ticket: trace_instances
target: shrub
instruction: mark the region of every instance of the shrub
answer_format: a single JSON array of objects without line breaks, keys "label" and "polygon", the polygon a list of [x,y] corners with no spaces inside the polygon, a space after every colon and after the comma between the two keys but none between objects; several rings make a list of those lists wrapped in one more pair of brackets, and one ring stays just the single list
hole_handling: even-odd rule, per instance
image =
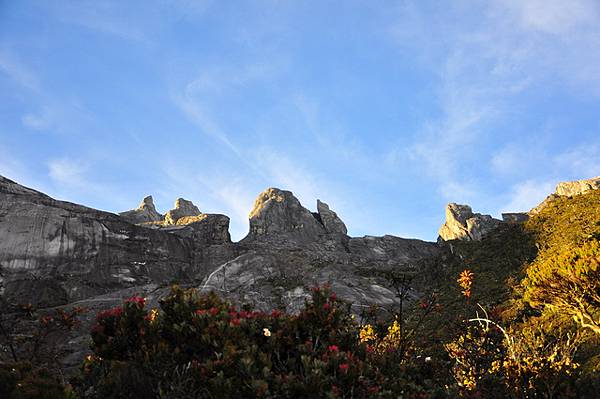
[{"label": "shrub", "polygon": [[63,386],[54,378],[50,374],[47,369],[35,368],[29,363],[21,362],[19,363],[10,363],[0,364],[0,398],[13,399],[66,399],[68,396]]},{"label": "shrub", "polygon": [[92,355],[87,358],[83,367],[83,378],[78,387],[81,396],[103,398],[147,397],[172,398],[231,397],[405,397],[433,397],[442,395],[442,384],[434,382],[441,367],[435,362],[397,350],[394,344],[398,334],[397,324],[392,324],[382,341],[387,345],[385,351],[375,351],[359,338],[359,328],[345,303],[338,300],[328,287],[313,288],[311,299],[298,315],[290,315],[277,310],[268,313],[256,311],[247,306],[238,309],[214,294],[199,295],[194,291],[174,287],[171,294],[160,302],[160,309],[147,310],[143,298],[133,297],[121,306],[99,314],[92,333]]},{"label": "shrub", "polygon": [[569,248],[547,258],[543,261],[532,265],[527,271],[527,277],[524,281],[525,290],[524,298],[532,307],[548,307],[556,311],[572,316],[574,320],[582,326],[600,335],[600,242],[594,239],[574,248]]}]

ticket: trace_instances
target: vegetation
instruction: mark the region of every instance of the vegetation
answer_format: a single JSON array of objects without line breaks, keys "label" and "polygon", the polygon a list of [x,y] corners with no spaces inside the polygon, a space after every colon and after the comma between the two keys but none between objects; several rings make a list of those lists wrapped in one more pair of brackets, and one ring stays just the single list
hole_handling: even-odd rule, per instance
[{"label": "vegetation", "polygon": [[[132,297],[121,306],[99,313],[91,333],[91,354],[86,358],[80,375],[63,387],[45,371],[20,362],[0,366],[0,398],[215,398],[244,397],[403,398],[594,398],[600,387],[600,190],[571,198],[557,198],[524,224],[503,224],[480,242],[448,242],[439,257],[402,269],[381,271],[396,294],[396,306],[384,310],[371,307],[358,316],[327,287],[316,287],[298,315],[281,311],[259,312],[246,305],[233,305],[214,294],[200,295],[196,291],[175,286],[158,308],[147,308],[144,298]],[[37,320],[40,336],[48,328],[70,328],[80,310],[76,309]],[[36,351],[35,339],[27,346]]]},{"label": "vegetation", "polygon": [[170,398],[233,397],[396,397],[400,393],[408,397],[442,397],[443,388],[433,383],[437,368],[415,348],[406,346],[396,321],[390,326],[386,335],[379,339],[371,328],[371,335],[359,337],[359,326],[346,304],[339,301],[327,287],[313,288],[311,300],[298,315],[290,315],[276,310],[270,313],[259,312],[247,307],[239,309],[212,294],[201,296],[194,291],[174,287],[170,296],[162,300],[160,309],[146,309],[143,298],[133,297],[121,306],[99,314],[92,335],[93,354],[86,359],[81,380],[76,385],[81,397],[102,398],[149,397]]}]

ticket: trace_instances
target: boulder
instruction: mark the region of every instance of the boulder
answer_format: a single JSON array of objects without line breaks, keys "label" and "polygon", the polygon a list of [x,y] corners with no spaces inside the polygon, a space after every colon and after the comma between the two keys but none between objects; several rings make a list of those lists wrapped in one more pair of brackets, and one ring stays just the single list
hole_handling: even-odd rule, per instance
[{"label": "boulder", "polygon": [[202,214],[198,208],[190,201],[186,200],[182,198],[178,198],[175,203],[174,209],[167,212],[164,219],[164,225],[176,225],[181,218],[186,217],[192,217],[199,216]]},{"label": "boulder", "polygon": [[346,235],[347,233],[347,229],[344,223],[337,215],[334,211],[330,210],[329,205],[317,199],[317,209],[319,218],[321,222],[325,228],[329,233],[338,233]]},{"label": "boulder", "polygon": [[136,224],[149,223],[154,222],[158,222],[163,220],[163,214],[158,213],[153,202],[153,196],[148,196],[143,199],[138,208],[132,210],[119,213],[120,216],[131,223]]},{"label": "boulder", "polygon": [[446,219],[439,231],[439,238],[444,241],[455,240],[468,240],[479,241],[484,236],[503,222],[488,215],[473,213],[471,207],[467,205],[462,205],[451,203],[446,206]]}]

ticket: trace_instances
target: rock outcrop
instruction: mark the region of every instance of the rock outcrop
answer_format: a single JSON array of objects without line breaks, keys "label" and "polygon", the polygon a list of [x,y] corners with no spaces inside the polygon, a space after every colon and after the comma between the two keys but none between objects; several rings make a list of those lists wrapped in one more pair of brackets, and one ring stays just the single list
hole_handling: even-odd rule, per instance
[{"label": "rock outcrop", "polygon": [[446,219],[439,231],[439,236],[442,241],[457,240],[472,240],[477,241],[503,222],[488,215],[484,215],[472,212],[471,206],[466,205],[462,205],[451,203],[446,206]]},{"label": "rock outcrop", "polygon": [[229,240],[229,233],[225,231],[229,222],[228,217],[208,217],[190,227],[191,233],[187,236],[169,231],[130,223],[127,219],[117,215],[54,199],[4,178],[0,178],[0,292],[9,303],[30,303],[41,307],[58,305],[102,294],[122,288],[151,283],[162,283],[173,280],[189,281],[208,272],[224,259],[238,255]]},{"label": "rock outcrop", "polygon": [[250,214],[250,230],[248,236],[243,240],[256,239],[266,236],[283,235],[293,235],[297,237],[302,237],[309,240],[313,240],[326,233],[324,226],[312,213],[302,206],[298,200],[290,191],[286,191],[275,188],[268,188],[259,195]]},{"label": "rock outcrop", "polygon": [[555,193],[551,194],[538,205],[527,213],[530,215],[535,215],[545,208],[546,206],[562,196],[572,196],[584,194],[587,192],[600,189],[600,176],[594,178],[574,181],[558,183]]},{"label": "rock outcrop", "polygon": [[[250,215],[250,232],[240,243],[232,243],[229,234],[229,218],[225,215],[203,214],[189,201],[179,199],[163,220],[148,197],[138,209],[117,215],[54,199],[0,177],[0,295],[4,302],[15,304],[31,303],[41,308],[80,305],[98,311],[120,302],[122,298],[138,293],[148,297],[153,303],[168,292],[168,283],[174,281],[205,290],[216,290],[231,300],[251,303],[264,310],[286,305],[291,312],[299,309],[314,284],[330,283],[339,296],[353,305],[357,312],[370,304],[391,305],[397,300],[389,282],[380,272],[408,270],[415,272],[415,265],[439,254],[442,249],[437,244],[391,236],[348,238],[345,225],[325,203],[318,201],[315,215],[305,208],[291,192],[272,188],[260,194]],[[86,335],[94,317],[91,313],[83,328],[72,331],[70,337],[58,343],[63,364],[75,367],[86,353],[87,343]],[[411,299],[419,298],[419,288],[411,292]]]},{"label": "rock outcrop", "polygon": [[589,191],[594,190],[600,189],[600,176],[591,179],[566,182],[562,182],[557,185],[556,190],[556,194],[560,196],[571,196],[583,194]]},{"label": "rock outcrop", "polygon": [[329,233],[337,233],[347,235],[347,229],[343,221],[338,217],[336,213],[329,208],[328,204],[317,200],[317,208],[318,216],[321,222],[325,228]]},{"label": "rock outcrop", "polygon": [[164,216],[159,213],[156,209],[153,200],[153,196],[148,196],[143,199],[138,208],[132,210],[119,213],[120,216],[131,223],[136,224],[149,223],[154,222],[158,222],[163,220]]},{"label": "rock outcrop", "polygon": [[524,212],[516,212],[514,213],[502,213],[502,220],[507,223],[522,223],[526,222],[529,218],[528,214]]},{"label": "rock outcrop", "polygon": [[[174,225],[178,224],[179,220],[186,217],[196,217],[202,215],[199,209],[190,201],[186,200],[182,198],[178,198],[175,203],[174,208],[168,211],[165,216],[164,221],[164,225]],[[187,219],[187,221],[191,222],[195,221],[192,219]],[[179,224],[185,223],[183,221]]]}]

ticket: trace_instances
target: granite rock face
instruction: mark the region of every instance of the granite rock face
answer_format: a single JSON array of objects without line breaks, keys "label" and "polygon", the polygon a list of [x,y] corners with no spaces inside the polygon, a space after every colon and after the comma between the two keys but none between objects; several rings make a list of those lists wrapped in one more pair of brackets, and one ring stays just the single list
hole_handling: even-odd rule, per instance
[{"label": "granite rock face", "polygon": [[[229,299],[251,303],[265,310],[285,306],[291,311],[299,310],[313,285],[330,283],[340,298],[349,301],[357,311],[370,304],[391,305],[397,300],[388,280],[372,271],[415,270],[419,262],[438,255],[442,249],[435,243],[404,239],[394,236],[351,238],[339,217],[323,202],[317,202],[318,212],[314,214],[302,206],[291,192],[272,188],[260,194],[250,215],[250,232],[240,243],[230,242],[229,217],[217,214],[203,214],[190,201],[178,200],[175,207],[162,219],[149,197],[135,210],[117,215],[54,199],[4,178],[0,177],[0,296],[4,303],[16,304],[31,303],[41,308],[78,305],[88,307],[94,312],[113,306],[123,298],[138,292],[153,301],[168,293],[168,284],[174,281],[203,290],[216,290]],[[89,322],[57,343],[63,353],[61,363],[74,368],[86,353],[89,325],[94,318],[91,314]],[[421,292],[415,288],[410,297],[416,300]]]},{"label": "granite rock face", "polygon": [[158,213],[153,202],[153,196],[148,196],[143,199],[138,208],[128,211],[119,213],[120,216],[131,223],[136,224],[146,223],[153,222],[158,222],[163,220],[164,216]]},{"label": "granite rock face", "polygon": [[194,217],[199,216],[202,214],[198,208],[190,201],[186,200],[182,198],[178,198],[175,203],[174,208],[167,212],[164,219],[164,225],[177,225],[179,220],[185,217]]},{"label": "granite rock face", "polygon": [[347,233],[347,229],[344,223],[337,215],[334,211],[330,210],[329,205],[317,199],[317,209],[319,218],[321,222],[325,228],[329,233],[338,233],[346,235]]},{"label": "granite rock face", "polygon": [[570,196],[579,195],[588,192],[588,191],[600,189],[600,176],[591,179],[566,182],[562,182],[557,185],[556,190],[556,194],[560,196]]},{"label": "granite rock face", "polygon": [[259,195],[250,214],[250,230],[248,236],[244,239],[245,241],[259,239],[266,236],[281,235],[292,235],[298,237],[302,237],[308,240],[313,240],[326,233],[325,227],[310,211],[303,207],[295,196],[290,191],[286,191],[275,188],[268,188]]},{"label": "granite rock face", "polygon": [[[167,231],[135,225],[117,215],[54,199],[4,178],[0,178],[0,292],[8,302],[31,303],[37,306],[54,306],[106,293],[117,289],[151,283],[162,283],[176,279],[190,281],[199,274],[208,272],[220,258],[235,256],[235,250],[223,230],[228,224],[228,219],[210,218],[192,227],[194,233],[187,237]],[[216,246],[220,248],[221,255],[213,259],[209,256],[200,256]]]},{"label": "granite rock face", "polygon": [[502,213],[502,220],[507,223],[522,223],[526,222],[529,218],[528,214],[524,212],[516,212],[514,213]]},{"label": "granite rock face", "polygon": [[562,182],[558,183],[555,193],[550,194],[544,201],[528,212],[529,215],[535,215],[545,208],[546,206],[562,196],[569,196],[569,197],[583,194],[589,191],[600,189],[600,176],[595,178],[566,182]]},{"label": "granite rock face", "polygon": [[442,241],[457,240],[471,240],[476,241],[480,240],[488,233],[503,222],[488,215],[484,215],[472,212],[471,206],[466,205],[462,205],[451,203],[446,206],[446,219],[439,231],[439,236]]}]

